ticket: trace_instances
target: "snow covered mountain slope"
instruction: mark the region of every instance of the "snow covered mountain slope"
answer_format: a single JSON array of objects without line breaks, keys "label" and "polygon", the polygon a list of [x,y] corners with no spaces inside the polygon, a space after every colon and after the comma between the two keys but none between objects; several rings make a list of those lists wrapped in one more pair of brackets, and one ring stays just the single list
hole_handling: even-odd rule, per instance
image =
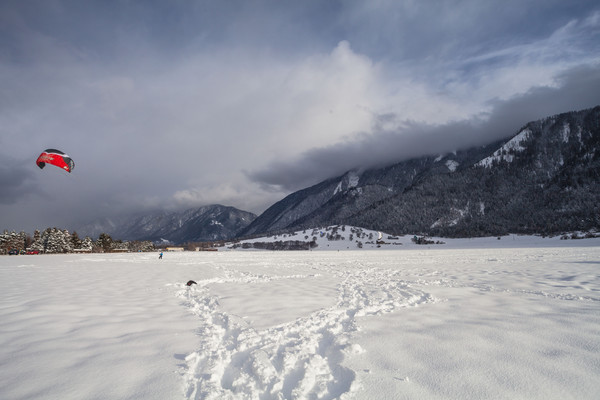
[{"label": "snow covered mountain slope", "polygon": [[561,114],[529,123],[513,135],[501,141],[484,146],[442,155],[432,155],[401,162],[387,167],[360,171],[350,171],[345,174],[291,194],[268,209],[239,233],[242,235],[253,235],[339,224],[345,224],[389,232],[393,234],[417,233],[445,236],[466,236],[499,235],[509,233],[558,233],[562,231],[600,229],[600,111],[599,106],[592,109]]}]

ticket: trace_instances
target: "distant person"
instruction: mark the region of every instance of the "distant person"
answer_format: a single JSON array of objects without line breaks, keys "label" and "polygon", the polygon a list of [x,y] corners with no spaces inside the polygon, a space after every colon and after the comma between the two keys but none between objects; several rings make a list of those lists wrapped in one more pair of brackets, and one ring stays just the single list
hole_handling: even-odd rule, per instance
[{"label": "distant person", "polygon": [[159,257],[159,259],[162,259],[163,255],[163,252],[160,252]]}]

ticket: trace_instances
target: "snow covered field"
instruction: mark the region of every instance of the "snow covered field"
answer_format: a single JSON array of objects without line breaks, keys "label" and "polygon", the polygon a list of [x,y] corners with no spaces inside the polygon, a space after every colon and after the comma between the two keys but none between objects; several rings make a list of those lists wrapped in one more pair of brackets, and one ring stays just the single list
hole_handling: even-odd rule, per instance
[{"label": "snow covered field", "polygon": [[[0,256],[0,399],[476,399],[600,399],[600,239],[568,240],[529,238],[518,240],[509,238],[448,241],[445,245],[418,246],[407,243],[394,249],[283,252],[251,251],[166,253],[161,261],[156,253],[18,256]],[[184,286],[192,278],[198,285]]]}]

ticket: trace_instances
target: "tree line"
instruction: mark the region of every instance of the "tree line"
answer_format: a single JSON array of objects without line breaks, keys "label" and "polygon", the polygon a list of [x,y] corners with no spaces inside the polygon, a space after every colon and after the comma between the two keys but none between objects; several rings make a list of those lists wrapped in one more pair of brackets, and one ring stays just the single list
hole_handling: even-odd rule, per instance
[{"label": "tree line", "polygon": [[98,253],[121,252],[143,252],[156,250],[153,243],[149,241],[125,241],[113,239],[110,235],[103,233],[95,240],[86,235],[82,240],[76,232],[70,233],[67,229],[52,228],[48,228],[42,231],[36,229],[32,237],[23,231],[19,232],[5,230],[0,236],[0,254],[7,254],[11,251],[21,253],[43,253],[54,254],[79,252]]}]

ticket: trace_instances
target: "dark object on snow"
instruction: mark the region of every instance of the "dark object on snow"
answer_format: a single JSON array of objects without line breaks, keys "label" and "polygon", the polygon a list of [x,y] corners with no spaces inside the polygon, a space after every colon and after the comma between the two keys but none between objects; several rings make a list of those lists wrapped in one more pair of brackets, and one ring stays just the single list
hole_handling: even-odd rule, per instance
[{"label": "dark object on snow", "polygon": [[197,284],[195,281],[191,280],[186,283],[187,286],[191,286],[193,284]]}]

